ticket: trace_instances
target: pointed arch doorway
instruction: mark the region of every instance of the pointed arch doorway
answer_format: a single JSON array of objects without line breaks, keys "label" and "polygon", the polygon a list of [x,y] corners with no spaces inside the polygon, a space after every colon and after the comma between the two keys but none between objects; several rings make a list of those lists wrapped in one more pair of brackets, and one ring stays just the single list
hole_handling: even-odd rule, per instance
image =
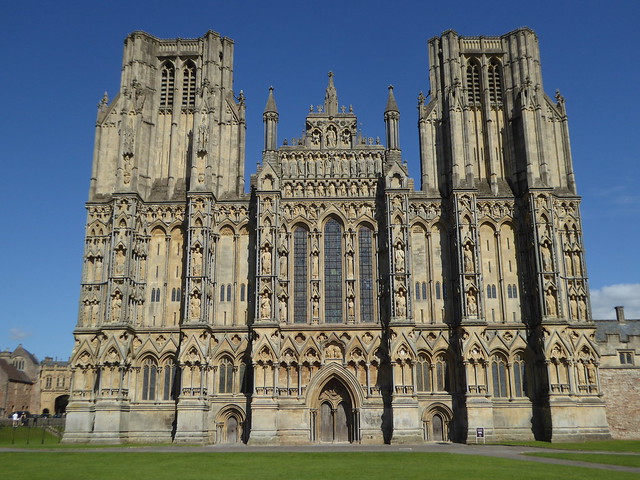
[{"label": "pointed arch doorway", "polygon": [[322,389],[318,399],[320,406],[319,410],[318,433],[318,440],[323,443],[345,443],[352,442],[354,438],[354,411],[351,396],[342,382],[335,378],[331,378]]}]

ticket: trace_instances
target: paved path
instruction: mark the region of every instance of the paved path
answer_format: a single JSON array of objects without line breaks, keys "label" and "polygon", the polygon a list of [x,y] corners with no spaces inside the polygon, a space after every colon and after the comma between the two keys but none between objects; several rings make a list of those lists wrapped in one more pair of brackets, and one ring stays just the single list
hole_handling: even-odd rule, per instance
[{"label": "paved path", "polygon": [[[591,468],[640,474],[640,468],[538,457],[527,456],[523,454],[535,452],[576,453],[599,453],[608,454],[617,452],[597,452],[573,451],[521,446],[459,444],[453,443],[433,443],[418,445],[355,445],[351,444],[333,445],[272,446],[228,445],[186,446],[173,445],[159,446],[92,448],[75,449],[71,448],[57,449],[42,449],[0,448],[0,453],[5,452],[92,452],[115,453],[138,452],[192,452],[196,453],[235,452],[384,452],[420,452],[447,453],[506,458],[506,459]],[[618,453],[622,455],[640,455],[632,453]]]}]

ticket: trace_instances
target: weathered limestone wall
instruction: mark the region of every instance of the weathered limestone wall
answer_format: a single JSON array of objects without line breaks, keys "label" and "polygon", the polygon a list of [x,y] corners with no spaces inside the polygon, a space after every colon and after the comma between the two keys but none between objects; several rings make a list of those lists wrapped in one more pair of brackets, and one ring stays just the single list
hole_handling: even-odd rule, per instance
[{"label": "weathered limestone wall", "polygon": [[605,396],[607,417],[613,438],[622,439],[640,439],[640,368],[603,368],[600,372],[601,385]]}]

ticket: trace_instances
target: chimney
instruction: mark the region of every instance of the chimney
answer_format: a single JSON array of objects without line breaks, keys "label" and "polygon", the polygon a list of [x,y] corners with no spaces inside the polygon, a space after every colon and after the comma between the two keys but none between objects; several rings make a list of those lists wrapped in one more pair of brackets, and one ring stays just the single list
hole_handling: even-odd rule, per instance
[{"label": "chimney", "polygon": [[624,306],[617,306],[615,307],[616,313],[616,317],[617,321],[621,324],[624,324],[625,322],[624,310]]}]

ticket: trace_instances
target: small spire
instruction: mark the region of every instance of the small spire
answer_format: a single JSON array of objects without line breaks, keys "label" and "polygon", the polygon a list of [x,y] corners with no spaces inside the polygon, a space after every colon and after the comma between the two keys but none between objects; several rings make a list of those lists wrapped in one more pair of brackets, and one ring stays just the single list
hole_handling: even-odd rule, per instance
[{"label": "small spire", "polygon": [[269,93],[267,103],[265,108],[264,113],[278,113],[273,93],[274,89],[272,85],[269,88]]},{"label": "small spire", "polygon": [[386,105],[385,112],[396,111],[394,112],[399,112],[399,111],[393,92],[393,91],[394,86],[390,85],[388,87],[389,91],[388,100]]},{"label": "small spire", "polygon": [[338,111],[338,105],[337,92],[333,80],[334,75],[331,71],[328,73],[329,81],[326,91],[325,98],[325,113],[331,116],[337,115]]}]

